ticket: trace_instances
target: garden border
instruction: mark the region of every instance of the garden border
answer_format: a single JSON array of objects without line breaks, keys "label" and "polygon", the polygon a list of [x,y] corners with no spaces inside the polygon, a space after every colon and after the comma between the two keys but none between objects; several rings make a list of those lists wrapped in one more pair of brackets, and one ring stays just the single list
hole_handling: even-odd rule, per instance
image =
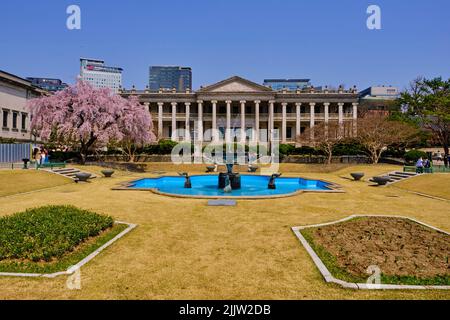
[{"label": "garden border", "polygon": [[379,290],[389,289],[390,290],[398,289],[407,290],[418,290],[431,289],[450,290],[450,286],[442,285],[406,285],[384,284],[351,283],[335,278],[328,269],[300,232],[300,230],[310,228],[327,226],[344,222],[360,217],[377,217],[400,218],[409,220],[442,233],[450,235],[450,233],[424,223],[413,218],[403,216],[391,215],[351,215],[351,216],[335,221],[326,223],[303,226],[291,227],[292,230],[300,242],[305,248],[327,283],[335,283],[340,285],[345,288],[356,289]]},{"label": "garden border", "polygon": [[119,221],[115,221],[116,224],[123,224],[128,226],[127,228],[118,234],[113,238],[92,252],[81,260],[76,264],[72,266],[67,270],[48,274],[42,273],[18,273],[4,272],[0,272],[0,276],[9,277],[35,277],[54,278],[58,276],[65,275],[69,275],[73,274],[77,270],[78,270],[94,258],[100,253],[115,242],[137,227],[137,225],[135,224]]}]

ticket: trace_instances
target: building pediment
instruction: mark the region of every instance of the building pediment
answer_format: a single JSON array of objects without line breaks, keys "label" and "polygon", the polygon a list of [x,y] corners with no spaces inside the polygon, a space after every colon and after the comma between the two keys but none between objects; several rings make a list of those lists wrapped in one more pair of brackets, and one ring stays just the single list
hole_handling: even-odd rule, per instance
[{"label": "building pediment", "polygon": [[265,92],[273,92],[270,88],[264,86],[245,79],[237,76],[235,76],[216,83],[202,88],[197,92],[206,93],[231,93],[235,92],[240,93]]}]

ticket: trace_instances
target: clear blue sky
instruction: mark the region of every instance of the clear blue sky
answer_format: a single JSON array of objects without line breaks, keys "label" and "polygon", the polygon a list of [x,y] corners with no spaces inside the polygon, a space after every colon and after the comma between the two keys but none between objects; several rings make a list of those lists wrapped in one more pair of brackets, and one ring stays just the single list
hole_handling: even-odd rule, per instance
[{"label": "clear blue sky", "polygon": [[[378,84],[395,85],[403,88],[417,75],[450,77],[450,1],[446,0],[307,0],[71,0],[5,1],[0,3],[0,69],[22,76],[43,76],[60,78],[72,84],[79,71],[79,56],[105,59],[108,65],[119,66],[124,69],[123,79],[126,88],[134,84],[141,89],[148,83],[148,66],[153,65],[180,65],[193,67],[194,89],[234,75],[239,75],[259,83],[265,78],[311,78],[314,85],[357,85],[359,89]],[[366,28],[366,10],[369,4],[378,4],[382,11],[382,30],[372,32]],[[66,29],[66,7],[71,4],[80,5],[82,12],[82,28],[79,32]]]}]

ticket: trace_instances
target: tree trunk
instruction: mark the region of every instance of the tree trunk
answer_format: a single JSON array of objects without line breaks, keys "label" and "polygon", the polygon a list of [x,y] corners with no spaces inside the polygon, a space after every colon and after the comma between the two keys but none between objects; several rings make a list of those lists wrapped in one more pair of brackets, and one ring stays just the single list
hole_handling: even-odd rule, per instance
[{"label": "tree trunk", "polygon": [[86,152],[82,150],[80,152],[81,157],[81,161],[80,164],[83,165],[86,163],[87,156],[87,152]]}]

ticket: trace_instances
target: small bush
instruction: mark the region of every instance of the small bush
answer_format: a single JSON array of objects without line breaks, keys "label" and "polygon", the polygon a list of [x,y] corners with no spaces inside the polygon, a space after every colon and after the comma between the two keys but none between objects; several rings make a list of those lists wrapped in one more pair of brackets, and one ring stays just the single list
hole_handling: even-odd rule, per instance
[{"label": "small bush", "polygon": [[361,155],[366,154],[364,146],[358,143],[348,142],[350,143],[341,143],[334,146],[333,151],[333,155],[336,156],[346,156]]},{"label": "small bush", "polygon": [[292,153],[292,154],[297,155],[315,155],[319,152],[314,148],[309,146],[301,146],[303,147],[295,148]]},{"label": "small bush", "polygon": [[6,259],[22,259],[34,261],[50,261],[54,258],[60,258],[66,253],[71,251],[78,245],[89,238],[96,236],[102,231],[112,227],[113,221],[112,217],[100,215],[89,211],[79,209],[72,206],[47,206],[28,210],[9,216],[0,218],[0,261]]},{"label": "small bush", "polygon": [[287,156],[293,153],[295,149],[296,148],[292,145],[286,144],[280,144],[279,147],[279,154]]},{"label": "small bush", "polygon": [[405,155],[405,161],[410,162],[415,162],[421,157],[424,159],[428,158],[427,157],[427,153],[422,151],[413,149],[413,150],[408,151]]}]

